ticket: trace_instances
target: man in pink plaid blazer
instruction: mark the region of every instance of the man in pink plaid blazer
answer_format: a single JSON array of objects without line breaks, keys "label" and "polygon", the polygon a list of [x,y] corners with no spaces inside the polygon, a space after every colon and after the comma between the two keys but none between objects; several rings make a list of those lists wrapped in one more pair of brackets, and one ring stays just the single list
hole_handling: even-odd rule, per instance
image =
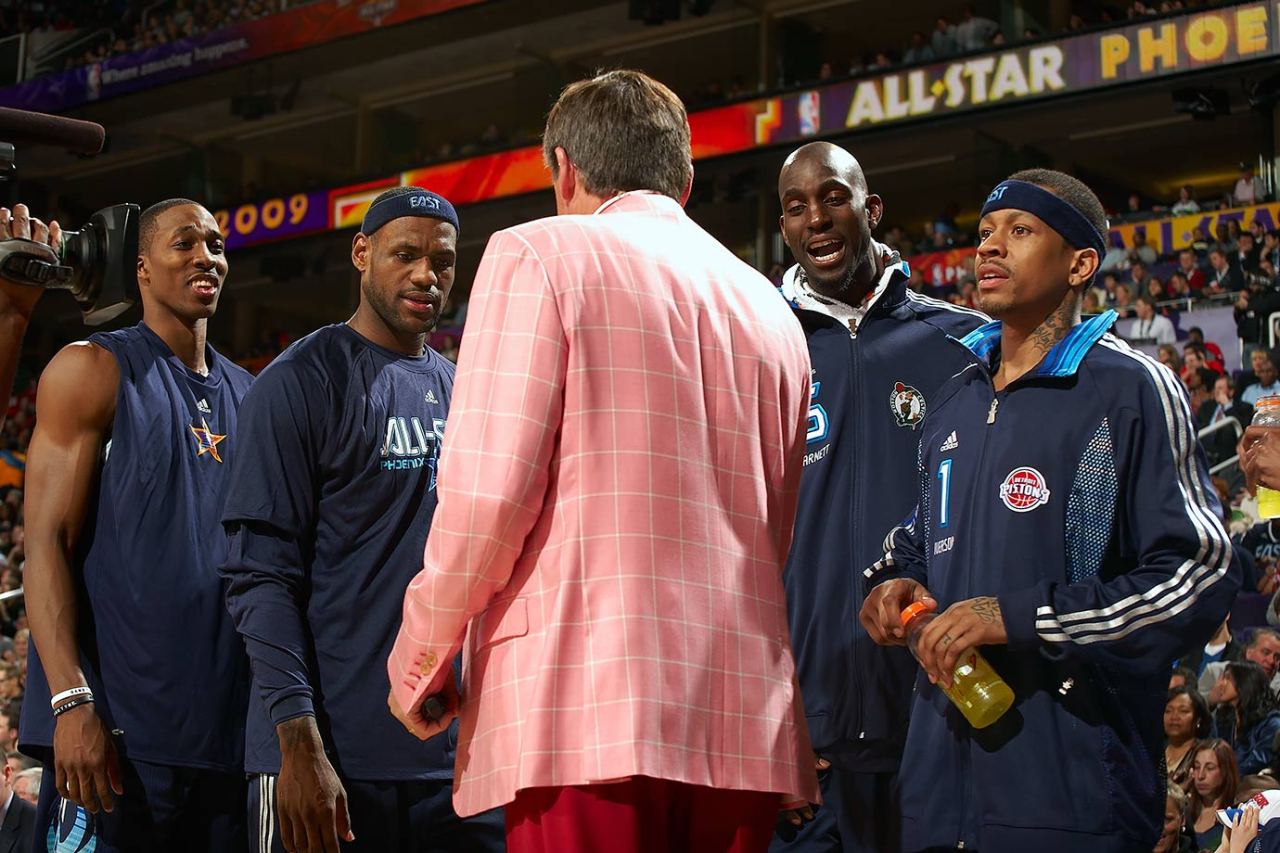
[{"label": "man in pink plaid blazer", "polygon": [[[783,801],[817,800],[814,765],[794,673],[781,575],[789,547],[807,425],[810,366],[801,327],[771,285],[690,220],[681,209],[692,181],[689,132],[683,104],[663,85],[637,72],[615,71],[568,86],[549,115],[544,141],[560,215],[495,233],[477,271],[438,486],[439,504],[427,544],[424,568],[407,590],[403,625],[389,661],[392,711],[422,738],[441,732],[455,711],[462,714],[454,799],[460,816],[504,805],[511,851],[764,851]],[[470,624],[462,701],[451,695],[450,664]],[[448,712],[433,723],[421,714],[425,698],[446,695]]]}]

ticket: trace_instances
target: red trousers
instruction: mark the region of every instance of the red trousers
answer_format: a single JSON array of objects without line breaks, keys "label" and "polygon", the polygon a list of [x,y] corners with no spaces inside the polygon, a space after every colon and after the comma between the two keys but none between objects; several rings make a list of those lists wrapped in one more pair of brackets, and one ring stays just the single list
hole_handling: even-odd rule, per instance
[{"label": "red trousers", "polygon": [[764,853],[770,845],[782,799],[780,794],[716,789],[645,777],[636,777],[622,782],[587,786],[522,789],[505,808],[508,853]]}]

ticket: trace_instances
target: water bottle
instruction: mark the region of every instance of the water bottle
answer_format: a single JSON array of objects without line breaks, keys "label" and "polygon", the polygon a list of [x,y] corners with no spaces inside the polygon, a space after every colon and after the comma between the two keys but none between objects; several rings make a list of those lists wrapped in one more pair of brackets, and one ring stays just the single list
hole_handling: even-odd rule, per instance
[{"label": "water bottle", "polygon": [[[1259,399],[1256,403],[1255,415],[1252,422],[1253,425],[1274,428],[1280,428],[1280,396],[1267,396]],[[1258,485],[1256,492],[1259,518],[1268,519],[1280,516],[1280,491]]]},{"label": "water bottle", "polygon": [[[958,661],[952,674],[952,685],[948,688],[938,685],[974,728],[981,729],[991,725],[1013,705],[1014,693],[975,648]],[[936,616],[924,602],[915,602],[902,611],[901,618],[909,649],[918,660],[917,647],[918,638],[925,628]]]}]

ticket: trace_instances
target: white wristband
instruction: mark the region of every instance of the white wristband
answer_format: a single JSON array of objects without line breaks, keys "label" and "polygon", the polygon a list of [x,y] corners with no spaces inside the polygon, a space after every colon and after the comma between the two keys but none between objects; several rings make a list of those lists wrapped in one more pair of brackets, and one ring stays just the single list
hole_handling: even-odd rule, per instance
[{"label": "white wristband", "polygon": [[52,708],[56,708],[60,703],[71,698],[84,697],[92,698],[93,694],[90,688],[86,686],[77,686],[61,692],[53,696],[50,701]]}]

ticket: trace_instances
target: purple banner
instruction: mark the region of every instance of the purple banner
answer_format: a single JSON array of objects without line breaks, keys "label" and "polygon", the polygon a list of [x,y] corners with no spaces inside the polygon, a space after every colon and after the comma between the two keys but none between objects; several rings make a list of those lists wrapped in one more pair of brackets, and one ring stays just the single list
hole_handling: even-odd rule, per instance
[{"label": "purple banner", "polygon": [[236,25],[197,39],[187,39],[140,52],[113,57],[102,62],[39,78],[0,91],[0,106],[46,112],[58,112],[105,98],[142,90],[163,83],[191,76],[252,58],[249,39],[238,32],[242,28]]},{"label": "purple banner", "polygon": [[134,92],[270,55],[315,45],[480,2],[485,0],[379,0],[361,3],[350,0],[322,0],[294,10],[226,27],[217,31],[138,52],[112,57],[99,63],[51,75],[0,90],[0,106],[46,112],[58,112],[92,102]]},{"label": "purple banner", "polygon": [[240,205],[234,208],[215,210],[214,215],[225,237],[226,249],[231,251],[252,245],[324,231],[329,228],[328,192],[323,190]]},{"label": "purple banner", "polygon": [[1076,92],[1275,56],[1280,50],[1277,28],[1280,2],[1251,2],[1005,50],[876,75],[851,82],[838,83],[780,97],[777,110],[763,117],[756,133],[761,145],[830,134]]}]

